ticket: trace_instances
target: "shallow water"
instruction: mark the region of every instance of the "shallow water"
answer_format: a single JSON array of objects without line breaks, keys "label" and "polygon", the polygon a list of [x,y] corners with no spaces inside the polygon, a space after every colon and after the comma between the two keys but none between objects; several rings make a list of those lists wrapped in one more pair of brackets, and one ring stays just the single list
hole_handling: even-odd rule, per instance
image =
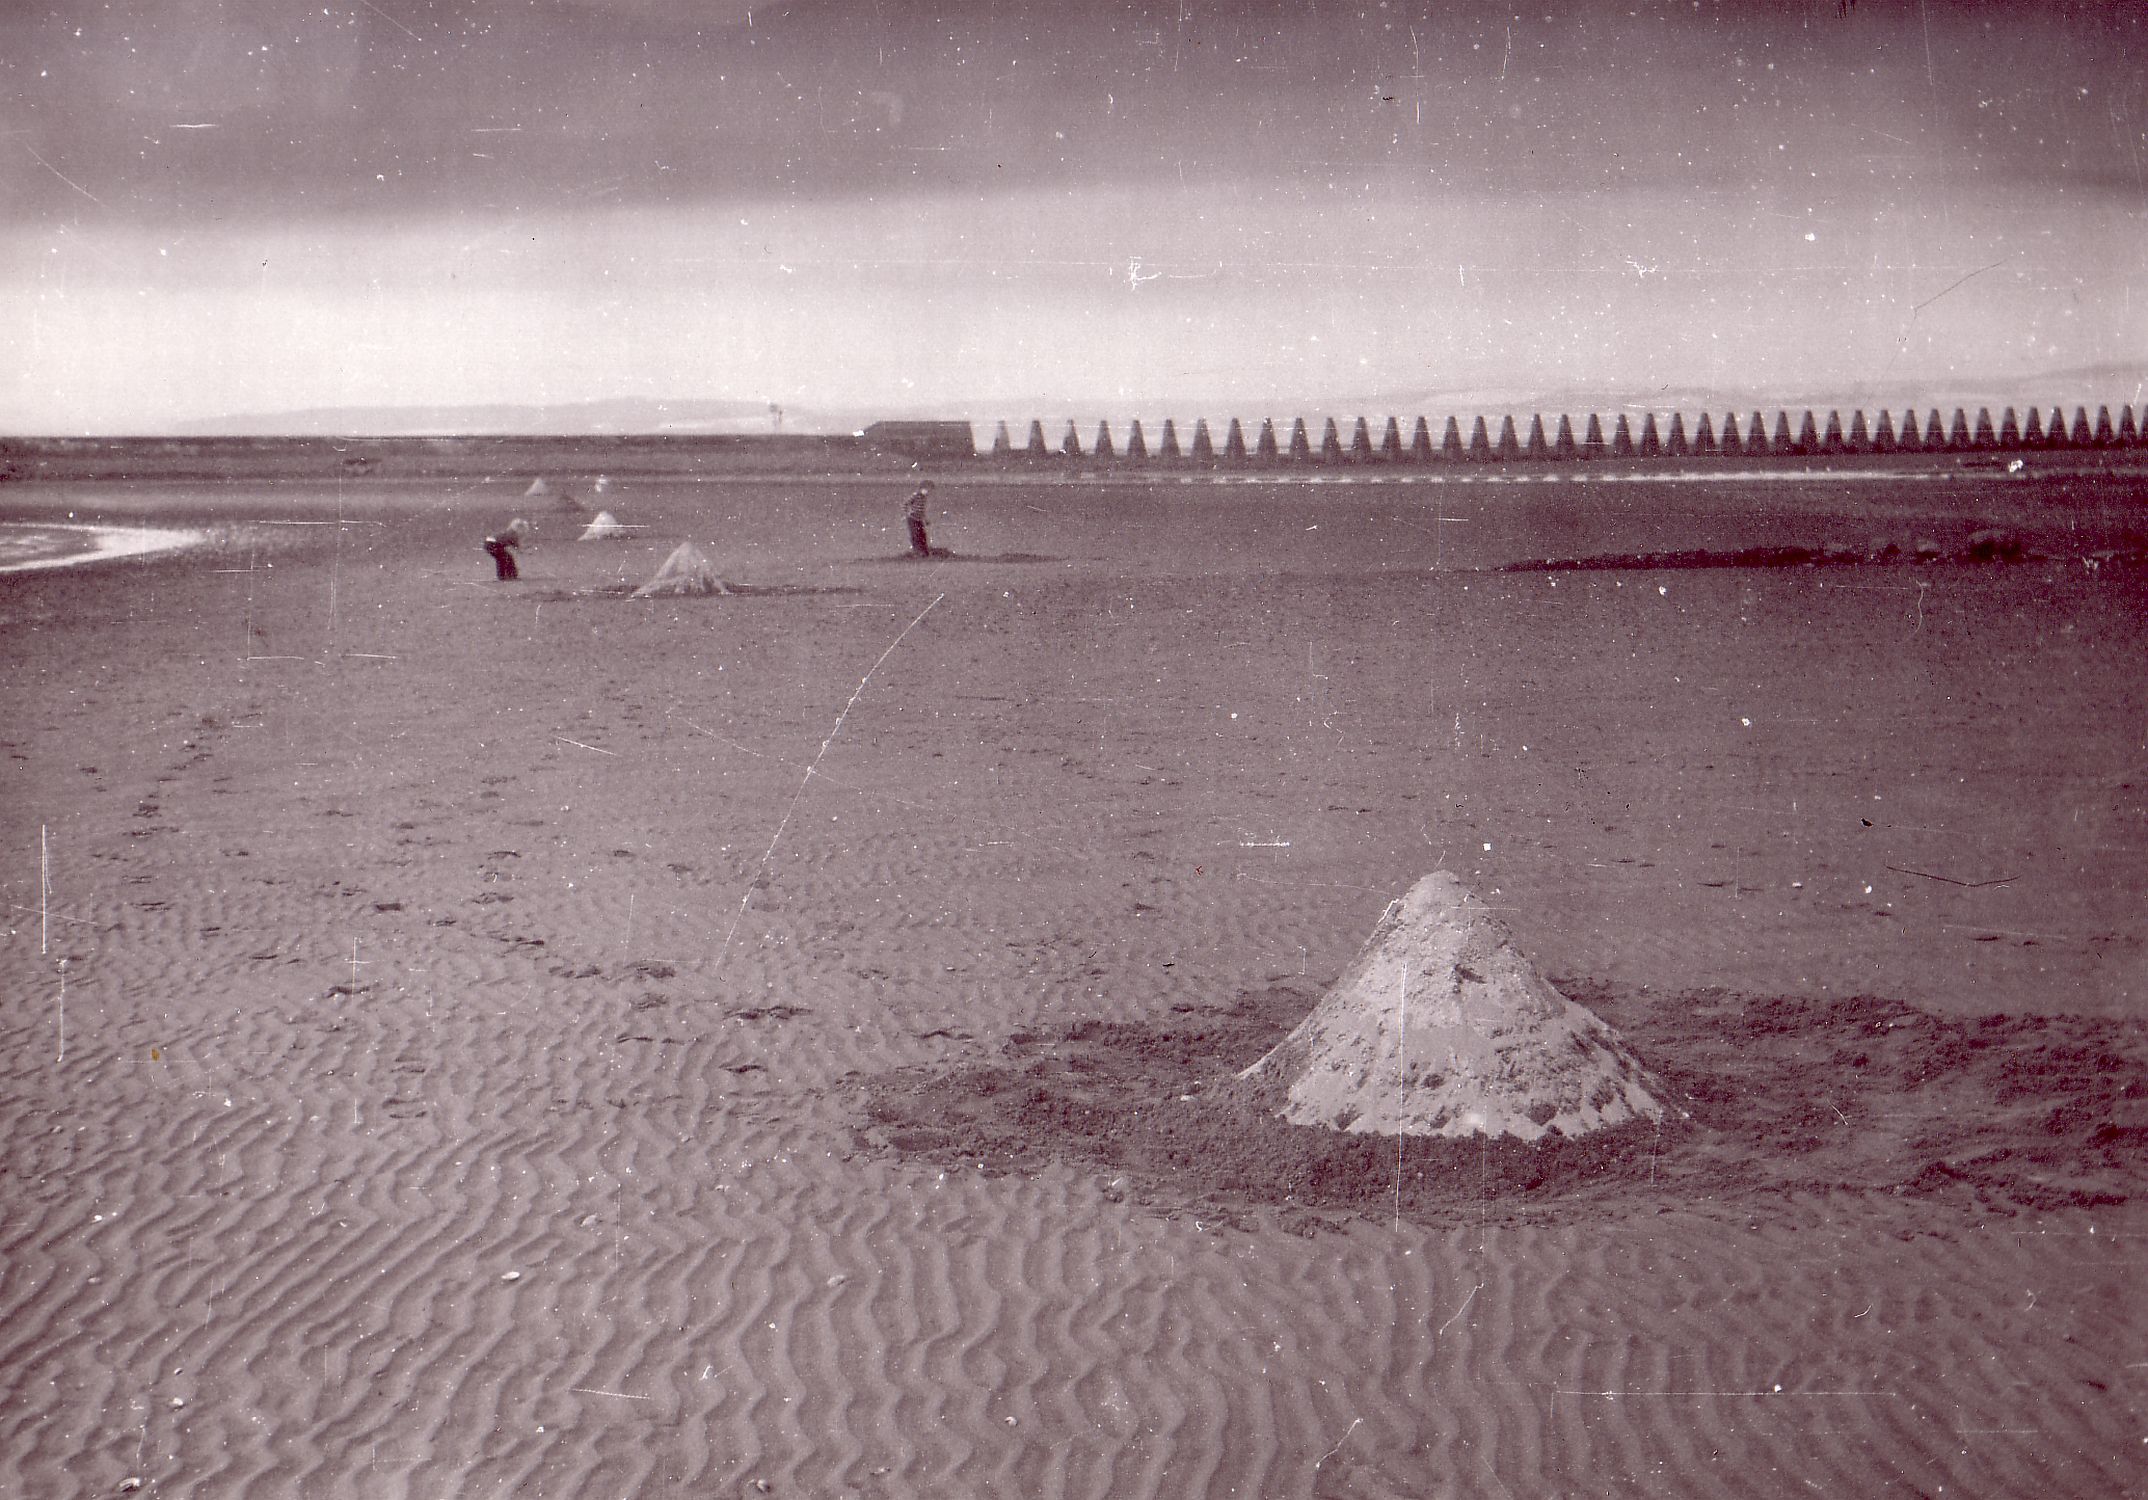
[{"label": "shallow water", "polygon": [[202,539],[196,530],[153,527],[126,527],[72,523],[28,523],[0,522],[0,574],[78,565],[122,557],[150,555],[184,548]]}]

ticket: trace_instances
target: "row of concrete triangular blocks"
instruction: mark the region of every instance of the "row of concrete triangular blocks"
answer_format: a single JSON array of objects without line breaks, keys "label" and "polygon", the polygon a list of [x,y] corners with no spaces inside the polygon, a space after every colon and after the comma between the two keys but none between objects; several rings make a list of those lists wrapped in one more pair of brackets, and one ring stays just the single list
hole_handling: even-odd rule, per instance
[{"label": "row of concrete triangular blocks", "polygon": [[2136,447],[2148,444],[2148,405],[2137,416],[2132,406],[2104,404],[2092,419],[2086,407],[2027,408],[2025,420],[2010,406],[1995,423],[1989,408],[1980,408],[1974,421],[1958,406],[1949,420],[1935,407],[1921,421],[1914,407],[1895,415],[1884,408],[1870,421],[1860,408],[1845,427],[1840,411],[1830,411],[1823,422],[1808,408],[1794,427],[1788,410],[1777,410],[1771,427],[1764,413],[1754,410],[1746,422],[1728,412],[1719,425],[1702,412],[1689,432],[1683,413],[1670,413],[1667,432],[1653,412],[1645,414],[1637,436],[1627,413],[1615,415],[1608,438],[1602,416],[1590,412],[1577,439],[1572,416],[1559,414],[1550,437],[1542,414],[1533,415],[1523,436],[1511,414],[1500,417],[1496,438],[1486,417],[1477,415],[1466,441],[1458,418],[1450,415],[1436,444],[1426,418],[1418,417],[1406,442],[1399,418],[1389,417],[1377,442],[1367,419],[1359,417],[1347,442],[1336,419],[1328,418],[1316,444],[1304,418],[1294,419],[1287,438],[1279,437],[1275,420],[1264,418],[1249,445],[1241,419],[1230,418],[1219,449],[1206,418],[1197,420],[1190,442],[1182,448],[1175,419],[1165,419],[1153,450],[1140,419],[1133,420],[1122,451],[1105,420],[1085,449],[1077,425],[1069,421],[1057,449],[1047,447],[1042,421],[1032,420],[1024,446],[1015,448],[1007,423],[999,422],[991,450],[996,457],[1038,460],[1349,463],[1672,457],[1808,456],[1825,454]]}]

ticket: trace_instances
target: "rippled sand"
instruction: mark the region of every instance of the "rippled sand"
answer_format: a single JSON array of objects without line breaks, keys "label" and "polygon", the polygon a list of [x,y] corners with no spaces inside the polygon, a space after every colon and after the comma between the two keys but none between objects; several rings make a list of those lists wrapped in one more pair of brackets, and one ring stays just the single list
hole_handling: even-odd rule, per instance
[{"label": "rippled sand", "polygon": [[[2126,1191],[2041,1209],[1960,1190],[1878,1187],[1926,1162],[1926,1115],[1946,1115],[1955,1071],[1814,1102],[1812,1128],[1865,1165],[1830,1187],[1783,1160],[1676,1195],[1445,1190],[1393,1212],[1205,1214],[1195,1199],[1125,1193],[1086,1161],[907,1155],[867,1127],[874,1079],[994,1065],[1090,1019],[1146,1025],[1332,979],[1393,895],[1439,866],[1468,880],[1545,970],[1627,996],[1884,997],[1966,1025],[1987,1014],[2137,1023],[2148,981],[2142,580],[2078,565],[2128,496],[1671,489],[1200,490],[942,486],[932,534],[955,558],[902,561],[901,486],[616,486],[633,541],[576,547],[571,518],[542,516],[518,585],[496,585],[477,542],[520,509],[522,479],[460,493],[197,493],[166,525],[232,525],[221,554],[23,576],[0,585],[4,742],[0,1055],[0,1494],[242,1495],[774,1495],[2121,1494],[2140,1464],[2142,1216]],[[1963,534],[1999,513],[2043,536],[2047,561],[2002,568],[1543,575],[1475,571],[1534,556]],[[688,536],[742,589],[733,598],[639,601],[619,596]],[[2139,1154],[2138,1101],[2074,1091],[2107,1115],[2120,1181]],[[1699,1050],[1662,1061],[1700,1097],[1712,1062]]]}]

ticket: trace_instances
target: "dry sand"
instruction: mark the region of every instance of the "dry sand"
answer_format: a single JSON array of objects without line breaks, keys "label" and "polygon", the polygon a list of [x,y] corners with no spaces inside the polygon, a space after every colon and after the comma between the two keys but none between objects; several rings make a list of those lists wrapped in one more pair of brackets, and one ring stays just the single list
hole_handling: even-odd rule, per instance
[{"label": "dry sand", "polygon": [[[617,485],[607,499],[648,529],[599,549],[544,515],[517,585],[496,585],[477,541],[526,506],[509,478],[467,491],[10,487],[6,512],[218,527],[221,552],[0,579],[5,936],[0,1021],[0,1494],[232,1496],[950,1495],[2121,1494],[2142,1474],[2148,1321],[2140,1295],[2148,590],[2137,573],[2079,564],[2138,512],[2126,483],[1342,488],[941,486],[932,531],[954,559],[901,561],[900,485]],[[1604,1160],[1398,1159],[1395,1195],[1321,1191],[1323,1159],[1275,1154],[1276,1188],[1050,1121],[974,1159],[957,1116],[1042,1067],[1108,1075],[1113,1037],[1152,1062],[1120,1119],[1245,1060],[1336,976],[1391,898],[1434,867],[1466,879],[1549,975],[1615,1020],[1685,1111],[1669,1140]],[[1530,557],[1963,535],[1991,522],[2026,526],[2049,560],[2006,566],[1550,575],[1475,571]],[[690,536],[740,594],[653,602],[622,597]],[[929,1140],[897,1129],[903,1097],[945,1105]]]}]

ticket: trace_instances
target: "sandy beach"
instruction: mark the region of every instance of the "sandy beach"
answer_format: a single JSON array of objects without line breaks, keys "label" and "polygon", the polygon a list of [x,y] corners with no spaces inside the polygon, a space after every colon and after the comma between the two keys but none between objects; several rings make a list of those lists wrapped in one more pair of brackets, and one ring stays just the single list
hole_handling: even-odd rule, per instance
[{"label": "sandy beach", "polygon": [[[0,878],[9,917],[0,947],[0,1494],[223,1496],[990,1496],[2119,1495],[2137,1486],[2145,1451],[2148,946],[2148,575],[2095,560],[2141,527],[2138,476],[1412,486],[940,485],[930,562],[905,559],[900,484],[621,482],[605,497],[630,539],[577,545],[580,519],[521,486],[9,485],[0,515],[213,530],[213,549],[0,577]],[[1200,1085],[1318,999],[1396,895],[1436,868],[1466,881],[1561,989],[1604,1013],[1679,1090],[1666,1140],[1541,1170],[1506,1154],[1398,1160],[1393,1200],[1334,1184],[1277,1136],[1277,1179],[1143,1130],[1200,1128]],[[1949,559],[1990,526],[2024,539],[2019,563],[1525,572],[1548,557],[1931,539]],[[687,537],[736,589],[719,598],[626,598]],[[517,583],[496,584],[478,541],[520,513],[537,523]]]}]

